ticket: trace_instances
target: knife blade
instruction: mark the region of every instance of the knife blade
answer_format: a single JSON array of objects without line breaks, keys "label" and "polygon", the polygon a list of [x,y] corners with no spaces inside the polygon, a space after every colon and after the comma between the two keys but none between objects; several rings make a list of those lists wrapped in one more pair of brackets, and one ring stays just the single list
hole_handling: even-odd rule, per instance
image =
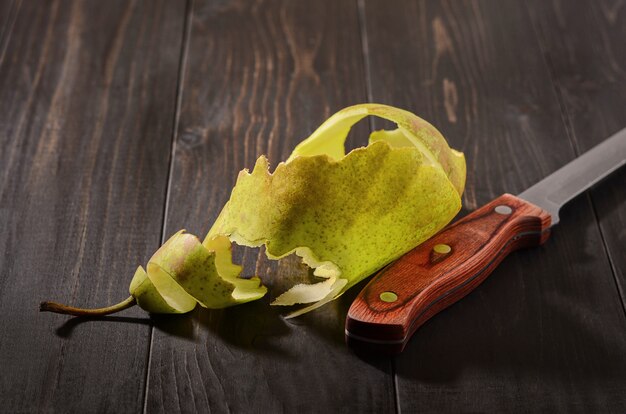
[{"label": "knife blade", "polygon": [[377,273],[352,303],[346,319],[345,334],[347,345],[366,350],[392,354],[401,353],[416,329],[437,313],[461,299],[477,287],[511,251],[543,244],[549,236],[551,227],[559,223],[559,210],[569,201],[626,164],[626,127],[601,143],[516,196],[506,193],[461,219],[449,225],[432,238],[409,252]]}]

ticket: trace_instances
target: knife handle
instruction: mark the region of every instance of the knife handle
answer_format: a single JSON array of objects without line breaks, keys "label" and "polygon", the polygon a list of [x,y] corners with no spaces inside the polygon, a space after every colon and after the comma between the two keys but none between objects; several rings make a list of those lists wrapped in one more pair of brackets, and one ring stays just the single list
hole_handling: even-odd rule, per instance
[{"label": "knife handle", "polygon": [[509,194],[504,194],[447,227],[437,234],[376,274],[351,305],[346,320],[346,341],[351,346],[370,351],[394,354],[401,352],[416,329],[437,313],[461,299],[477,287],[510,252],[521,248],[542,245],[549,236],[551,217],[547,212],[531,203]]}]

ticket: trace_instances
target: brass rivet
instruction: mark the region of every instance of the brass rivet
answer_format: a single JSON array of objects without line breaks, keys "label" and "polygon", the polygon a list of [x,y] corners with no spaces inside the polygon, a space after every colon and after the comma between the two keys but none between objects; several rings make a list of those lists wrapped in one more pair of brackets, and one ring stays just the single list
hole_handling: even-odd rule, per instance
[{"label": "brass rivet", "polygon": [[395,302],[398,298],[397,294],[396,294],[393,292],[388,291],[380,294],[380,299],[385,302]]},{"label": "brass rivet", "polygon": [[451,248],[449,245],[445,244],[438,244],[433,247],[433,251],[436,253],[441,254],[446,254],[450,253],[452,249]]},{"label": "brass rivet", "polygon": [[512,213],[512,211],[511,207],[504,205],[500,205],[496,207],[495,207],[494,211],[499,214],[504,215],[508,215]]}]

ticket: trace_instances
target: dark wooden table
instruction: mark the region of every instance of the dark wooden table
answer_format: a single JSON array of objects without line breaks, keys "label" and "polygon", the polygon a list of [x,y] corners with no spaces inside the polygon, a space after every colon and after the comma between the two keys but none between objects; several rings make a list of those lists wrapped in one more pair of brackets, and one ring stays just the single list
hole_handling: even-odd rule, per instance
[{"label": "dark wooden table", "polygon": [[[406,108],[431,121],[469,160],[464,213],[505,192],[517,193],[626,125],[626,2],[602,0],[370,1],[68,1],[2,0],[0,12],[0,411],[8,413],[195,412],[626,412],[626,170],[622,170],[562,210],[562,221],[545,246],[511,255],[477,291],[422,326],[403,354],[395,358],[358,356],[343,344],[343,325],[347,309],[362,284],[320,310],[288,322],[269,303],[295,275],[307,271],[294,259],[271,263],[259,250],[237,250],[246,277],[258,272],[271,291],[262,301],[219,311],[196,310],[189,315],[150,317],[138,308],[110,318],[83,320],[38,312],[38,302],[46,298],[79,305],[105,305],[124,299],[133,273],[170,234],[183,227],[202,237],[227,199],[237,173],[265,153],[275,165],[334,111],[357,102],[373,101]],[[357,141],[382,124],[364,122],[354,134]]]}]

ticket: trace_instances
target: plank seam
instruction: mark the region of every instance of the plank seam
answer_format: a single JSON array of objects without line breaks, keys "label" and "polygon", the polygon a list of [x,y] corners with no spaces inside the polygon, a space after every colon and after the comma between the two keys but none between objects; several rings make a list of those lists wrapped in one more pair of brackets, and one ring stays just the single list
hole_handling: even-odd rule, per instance
[{"label": "plank seam", "polygon": [[[170,199],[173,167],[175,158],[177,132],[180,116],[180,112],[184,82],[184,76],[188,53],[188,47],[191,28],[191,19],[193,12],[193,0],[185,0],[185,12],[183,26],[183,34],[181,44],[176,90],[175,94],[176,98],[171,136],[170,154],[167,175],[163,213],[160,244],[165,243],[167,218],[169,210],[169,201]],[[150,380],[154,334],[154,326],[151,322],[150,327],[144,383],[142,413],[147,414]]]},{"label": "plank seam", "polygon": [[[576,139],[576,136],[570,114],[565,104],[563,96],[562,87],[558,79],[546,44],[543,44],[546,40],[531,13],[526,2],[526,9],[543,57],[544,62],[547,68],[560,109],[561,115],[568,140],[576,157],[580,156],[581,152]],[[612,272],[613,279],[624,314],[626,318],[626,293],[622,288],[619,281],[617,267],[612,256],[603,230],[600,221],[595,202],[590,189],[585,195],[591,208],[602,243],[609,266]]]},{"label": "plank seam", "polygon": [[[365,91],[365,95],[368,102],[373,103],[373,90],[371,82],[371,72],[370,61],[369,42],[367,32],[367,25],[365,11],[365,5],[364,0],[357,0],[357,20],[359,27],[364,71],[365,83],[364,81]],[[396,413],[400,414],[400,403],[397,382],[395,362],[395,358],[391,357],[390,356],[389,361],[394,407]],[[371,133],[375,130],[374,117],[368,117],[368,125]]]},{"label": "plank seam", "polygon": [[[369,42],[367,34],[367,30],[364,0],[357,0],[358,23],[360,31],[361,48],[362,52],[364,70],[365,84],[365,94],[366,98],[369,103],[373,103],[373,95],[371,81],[370,52],[369,54]],[[374,121],[374,117],[368,117],[368,122],[370,133],[374,131],[375,127]]]}]

